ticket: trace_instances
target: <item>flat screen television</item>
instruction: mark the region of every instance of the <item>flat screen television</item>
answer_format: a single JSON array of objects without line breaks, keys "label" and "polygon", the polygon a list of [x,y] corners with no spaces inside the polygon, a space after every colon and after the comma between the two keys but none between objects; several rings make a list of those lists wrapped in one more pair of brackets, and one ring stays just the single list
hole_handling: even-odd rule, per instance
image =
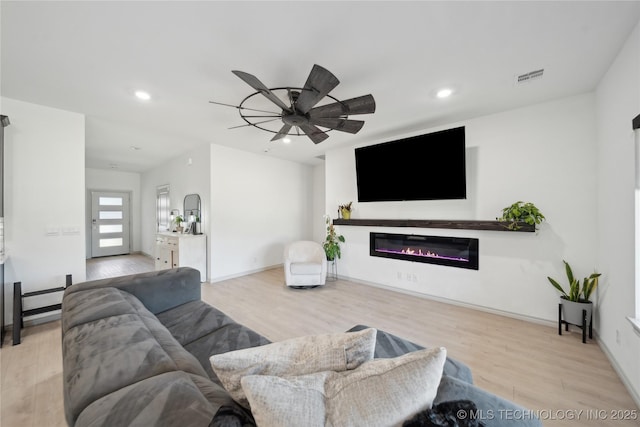
[{"label": "flat screen television", "polygon": [[358,202],[433,200],[466,199],[465,146],[465,126],[354,149],[355,150]]}]

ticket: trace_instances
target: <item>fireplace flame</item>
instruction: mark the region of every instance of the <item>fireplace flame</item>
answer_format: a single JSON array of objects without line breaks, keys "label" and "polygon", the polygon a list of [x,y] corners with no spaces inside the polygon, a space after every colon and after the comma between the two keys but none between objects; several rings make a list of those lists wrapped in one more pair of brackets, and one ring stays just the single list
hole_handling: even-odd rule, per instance
[{"label": "fireplace flame", "polygon": [[417,252],[416,250],[409,247],[408,248],[402,249],[401,252],[403,254],[431,257],[435,258],[439,258],[441,256],[440,255],[436,253],[429,250],[425,251],[424,253],[420,247]]},{"label": "fireplace flame", "polygon": [[399,250],[386,249],[382,248],[378,248],[375,250],[379,252],[394,253],[399,253],[407,255],[422,257],[437,258],[456,261],[463,262],[469,262],[469,259],[461,257],[453,256],[444,256],[430,250],[423,251],[422,248],[415,249],[410,247],[406,247],[406,248]]}]

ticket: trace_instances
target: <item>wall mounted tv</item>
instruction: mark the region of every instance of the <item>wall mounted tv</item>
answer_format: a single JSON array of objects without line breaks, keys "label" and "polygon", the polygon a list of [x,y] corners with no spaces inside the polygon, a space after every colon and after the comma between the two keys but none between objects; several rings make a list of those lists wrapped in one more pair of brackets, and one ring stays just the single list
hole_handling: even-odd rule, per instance
[{"label": "wall mounted tv", "polygon": [[465,126],[354,149],[355,150],[358,202],[466,199],[465,146]]}]

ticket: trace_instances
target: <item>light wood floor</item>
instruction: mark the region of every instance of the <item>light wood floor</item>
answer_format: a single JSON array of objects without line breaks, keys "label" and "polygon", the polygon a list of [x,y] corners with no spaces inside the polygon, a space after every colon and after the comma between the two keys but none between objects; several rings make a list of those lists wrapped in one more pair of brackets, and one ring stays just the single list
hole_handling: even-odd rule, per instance
[{"label": "light wood floor", "polygon": [[[275,341],[302,335],[344,331],[357,324],[363,324],[390,332],[425,346],[445,346],[450,356],[465,362],[471,367],[476,385],[533,410],[554,412],[539,412],[546,426],[640,426],[640,412],[597,343],[592,341],[582,345],[580,329],[559,337],[555,328],[433,301],[397,292],[341,280],[316,289],[298,290],[285,288],[282,269],[273,269],[265,272],[217,283],[203,285],[203,299],[228,314],[237,321]],[[636,411],[635,420],[612,420],[612,411]]]},{"label": "light wood floor", "polygon": [[87,259],[86,264],[86,273],[87,281],[110,277],[114,277],[151,271],[155,268],[154,263],[154,259],[143,254],[133,254],[131,255],[124,255]]},{"label": "light wood floor", "polygon": [[[242,323],[274,341],[302,335],[344,331],[359,323],[385,330],[426,346],[445,346],[451,356],[469,364],[473,372],[476,385],[534,410],[554,412],[541,412],[545,426],[639,426],[640,413],[635,420],[612,420],[612,411],[639,411],[595,341],[582,344],[579,331],[559,336],[554,328],[440,303],[409,295],[341,280],[316,289],[295,290],[284,287],[281,268],[212,284],[203,284],[203,299]],[[22,344],[13,348],[7,336],[0,354],[0,384],[1,426],[64,426],[62,387],[61,337],[59,321],[27,328],[22,333]]]}]

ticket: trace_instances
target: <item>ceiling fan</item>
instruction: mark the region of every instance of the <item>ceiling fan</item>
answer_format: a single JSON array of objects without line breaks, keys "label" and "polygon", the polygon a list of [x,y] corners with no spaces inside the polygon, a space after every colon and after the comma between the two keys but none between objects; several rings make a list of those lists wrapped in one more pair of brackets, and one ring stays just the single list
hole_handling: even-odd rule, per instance
[{"label": "ceiling fan", "polygon": [[[341,101],[328,94],[339,84],[339,80],[329,71],[318,65],[314,65],[303,88],[289,87],[268,88],[256,77],[248,73],[236,70],[231,71],[256,91],[244,99],[238,106],[211,101],[210,103],[237,108],[241,117],[248,124],[232,128],[251,126],[276,134],[270,141],[275,141],[283,138],[288,135],[307,135],[316,145],[329,137],[327,130],[335,130],[355,134],[363,127],[365,121],[348,119],[349,115],[368,114],[375,112],[375,101],[372,95],[366,95]],[[244,106],[257,95],[262,95],[281,110],[277,112],[269,111]],[[278,131],[265,128],[262,124],[280,119],[284,124]],[[326,97],[334,102],[317,106]],[[262,115],[247,113],[249,111],[267,113]],[[321,128],[327,128],[325,132]]]}]

